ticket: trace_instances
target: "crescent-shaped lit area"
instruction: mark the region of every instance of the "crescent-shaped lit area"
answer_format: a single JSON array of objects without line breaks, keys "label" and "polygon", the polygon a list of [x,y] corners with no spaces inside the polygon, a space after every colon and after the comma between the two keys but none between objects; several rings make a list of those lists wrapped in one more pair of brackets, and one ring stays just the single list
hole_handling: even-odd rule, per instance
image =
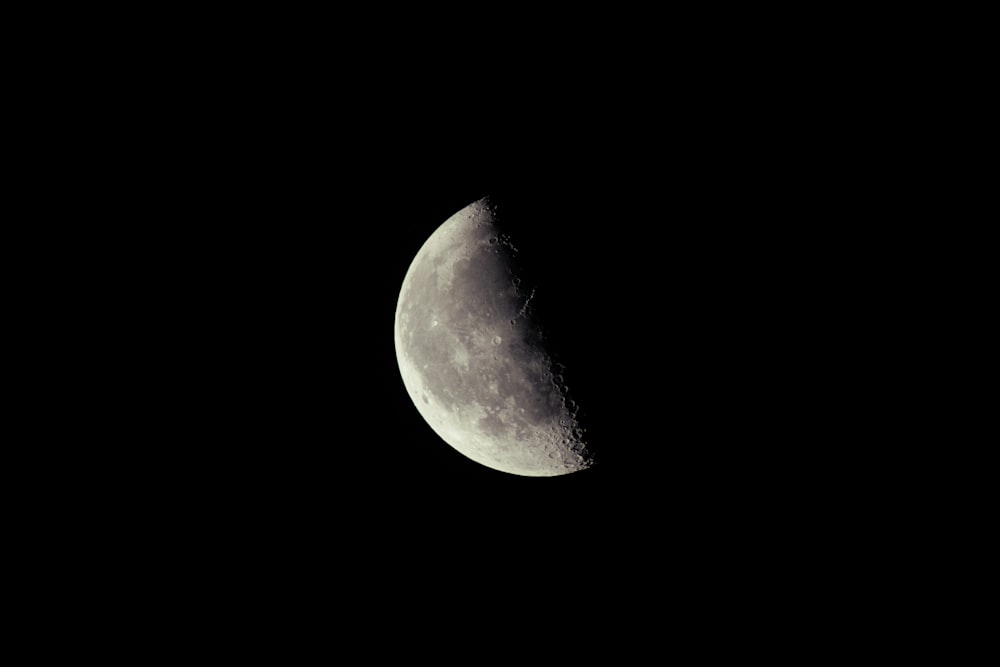
[{"label": "crescent-shaped lit area", "polygon": [[419,413],[443,440],[467,457],[490,468],[512,474],[538,477],[563,475],[589,468],[594,461],[564,379],[564,370],[546,350],[544,337],[532,315],[535,287],[517,271],[518,240],[505,235],[497,224],[497,210],[484,198],[460,210],[441,225],[421,247],[406,273],[396,308],[394,330],[396,354],[403,383]]}]

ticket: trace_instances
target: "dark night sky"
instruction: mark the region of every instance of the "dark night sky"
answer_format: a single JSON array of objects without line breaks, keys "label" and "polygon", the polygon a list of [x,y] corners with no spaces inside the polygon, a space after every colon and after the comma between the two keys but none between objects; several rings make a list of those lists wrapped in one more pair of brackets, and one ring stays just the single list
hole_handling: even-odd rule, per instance
[{"label": "dark night sky", "polygon": [[[546,589],[561,598],[586,588],[585,596],[684,595],[708,605],[700,591],[761,587],[771,571],[794,572],[820,542],[811,527],[824,524],[843,495],[825,493],[844,464],[844,441],[815,382],[816,368],[837,363],[836,350],[815,343],[838,324],[810,306],[825,299],[828,277],[817,271],[838,215],[829,174],[804,157],[830,150],[802,113],[792,125],[727,87],[721,94],[681,67],[660,78],[656,69],[586,66],[520,77],[426,76],[435,69],[377,71],[286,55],[291,67],[207,68],[199,60],[170,96],[159,79],[147,90],[129,89],[131,112],[112,122],[118,143],[97,143],[115,196],[79,195],[111,222],[76,231],[109,254],[98,279],[106,306],[91,305],[85,321],[122,320],[111,334],[94,329],[121,366],[104,372],[117,417],[106,448],[88,454],[109,476],[107,503],[173,567],[194,552],[213,563],[212,576],[197,564],[185,566],[194,580],[229,580],[233,596],[249,595],[240,582],[252,577],[265,598],[286,584],[334,595],[341,581],[362,580],[372,595],[351,595],[352,607],[377,606],[378,592],[420,600],[472,591],[523,599]],[[423,242],[452,213],[490,193],[512,198],[525,213],[523,252],[532,252],[550,288],[549,315],[578,371],[600,462],[594,469],[560,478],[522,478],[493,471],[465,459],[434,434],[413,406],[399,377],[393,345],[393,312],[406,269]],[[597,625],[614,605],[583,620]]]},{"label": "dark night sky", "polygon": [[[647,126],[636,132],[611,122],[588,139],[571,130],[538,128],[530,135],[472,137],[472,129],[432,126],[394,128],[390,119],[316,136],[321,119],[309,117],[304,131],[292,124],[239,154],[229,143],[218,146],[219,159],[178,173],[158,233],[162,296],[171,301],[158,332],[169,405],[168,440],[182,442],[164,474],[190,482],[191,512],[222,505],[252,526],[261,512],[271,526],[346,531],[349,540],[401,532],[417,540],[488,540],[507,534],[518,544],[560,535],[589,544],[624,530],[629,539],[646,540],[670,530],[699,530],[701,519],[741,524],[740,513],[771,512],[779,462],[799,421],[782,410],[795,381],[770,353],[788,330],[767,321],[776,298],[760,291],[776,278],[760,253],[771,230],[738,214],[751,192],[681,139],[660,143]],[[524,479],[489,470],[460,456],[433,433],[408,399],[397,369],[391,328],[403,275],[422,243],[452,213],[485,194],[512,196],[532,219],[524,224],[525,252],[534,252],[551,287],[549,306],[585,387],[602,465],[561,479]]]},{"label": "dark night sky", "polygon": [[[743,457],[741,428],[758,418],[751,409],[772,386],[773,373],[761,372],[776,343],[795,344],[795,323],[781,319],[801,295],[785,277],[803,258],[786,252],[785,222],[801,200],[788,194],[797,163],[792,153],[758,153],[730,140],[717,121],[693,109],[639,99],[618,114],[579,107],[561,91],[515,122],[502,110],[461,120],[450,111],[453,91],[384,92],[362,104],[311,94],[254,108],[253,114],[226,95],[206,115],[174,116],[127,154],[157,155],[155,170],[129,173],[122,212],[150,211],[141,228],[128,231],[143,252],[127,258],[153,282],[144,286],[168,372],[177,373],[178,399],[193,393],[214,444],[200,454],[223,468],[233,462],[231,451],[254,452],[249,472],[281,471],[287,491],[346,486],[361,487],[369,499],[418,507],[423,494],[447,495],[447,489],[492,489],[502,496],[524,488],[585,489],[599,498],[608,482],[655,496],[670,493],[674,457],[707,463],[696,442],[710,440],[721,456]],[[452,213],[485,194],[512,196],[527,215],[523,227],[552,285],[552,311],[588,378],[607,437],[608,471],[570,480],[520,480],[478,469],[440,442],[409,403],[397,371],[392,341],[392,319],[401,281],[420,244]],[[795,192],[810,185],[799,175]],[[754,169],[735,173],[747,161]]]}]

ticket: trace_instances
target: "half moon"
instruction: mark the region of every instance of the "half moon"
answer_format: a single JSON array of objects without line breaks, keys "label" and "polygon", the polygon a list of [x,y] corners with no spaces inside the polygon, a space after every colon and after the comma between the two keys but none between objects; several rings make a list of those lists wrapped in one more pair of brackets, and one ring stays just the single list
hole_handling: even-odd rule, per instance
[{"label": "half moon", "polygon": [[394,335],[397,360],[404,384],[419,413],[442,439],[468,458],[496,470],[523,476],[556,476],[584,470],[594,463],[565,382],[565,371],[545,349],[544,334],[532,319],[532,298],[536,293],[518,268],[516,243],[497,226],[497,210],[484,198],[455,213],[434,232],[417,253],[404,278],[395,313]]}]

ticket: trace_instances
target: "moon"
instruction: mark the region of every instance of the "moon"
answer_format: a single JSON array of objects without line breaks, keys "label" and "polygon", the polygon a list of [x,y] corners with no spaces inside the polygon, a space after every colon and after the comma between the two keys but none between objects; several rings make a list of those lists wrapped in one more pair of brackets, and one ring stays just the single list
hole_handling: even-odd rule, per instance
[{"label": "moon", "polygon": [[400,291],[394,320],[394,339],[398,365],[405,388],[421,416],[444,441],[466,457],[495,470],[522,476],[547,477],[569,474],[591,467],[595,461],[567,384],[566,370],[547,350],[548,341],[534,314],[532,301],[542,286],[534,285],[520,267],[518,240],[504,233],[498,222],[498,209],[487,197],[471,204],[451,216],[427,239],[409,266]]}]

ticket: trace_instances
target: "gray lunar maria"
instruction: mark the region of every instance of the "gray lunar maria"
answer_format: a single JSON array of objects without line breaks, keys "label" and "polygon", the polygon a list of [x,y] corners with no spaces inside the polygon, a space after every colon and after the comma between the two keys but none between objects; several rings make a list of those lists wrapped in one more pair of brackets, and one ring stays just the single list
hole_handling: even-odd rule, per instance
[{"label": "gray lunar maria", "polygon": [[576,406],[567,397],[562,366],[553,362],[531,317],[533,291],[515,271],[516,239],[510,239],[497,228],[495,211],[486,198],[467,206],[445,221],[422,246],[405,275],[395,314],[394,333],[397,358],[404,385],[421,415],[441,438],[468,458],[494,469],[523,476],[553,476],[572,473],[592,466],[593,460],[576,417]]}]

